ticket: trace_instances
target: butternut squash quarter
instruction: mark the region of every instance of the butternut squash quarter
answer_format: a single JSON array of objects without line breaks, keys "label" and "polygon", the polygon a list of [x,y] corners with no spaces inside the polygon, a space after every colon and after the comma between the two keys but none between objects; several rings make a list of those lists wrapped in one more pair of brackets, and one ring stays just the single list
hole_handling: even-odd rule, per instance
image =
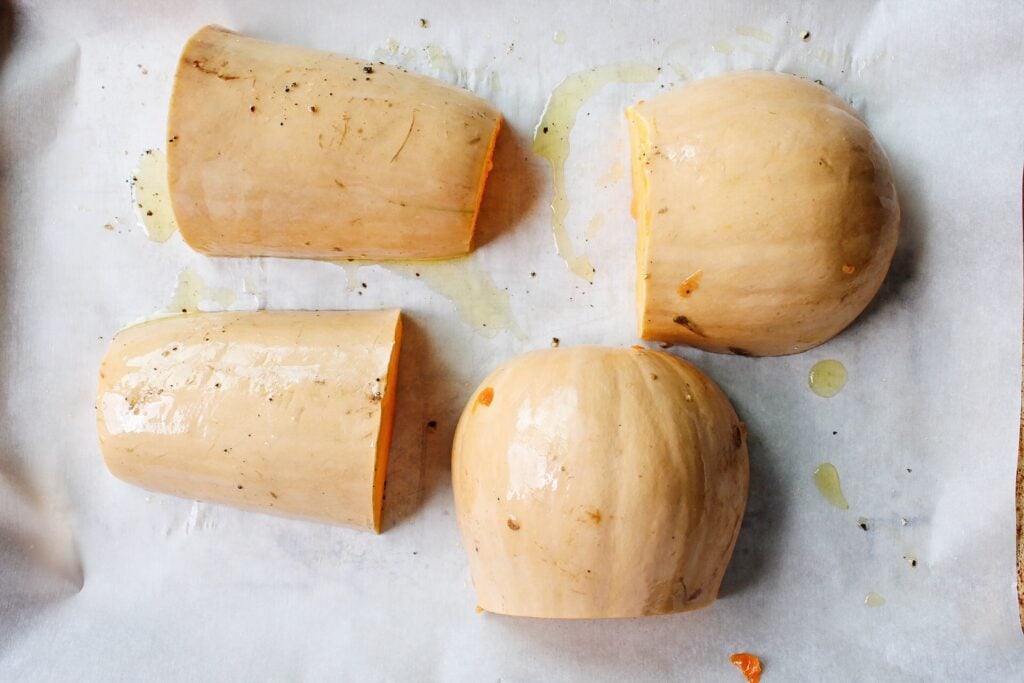
[{"label": "butternut squash quarter", "polygon": [[127,482],[159,492],[270,513],[378,531],[393,418],[402,318],[397,310],[357,312],[242,312],[202,313],[159,319],[123,329],[113,340],[101,365],[96,410],[100,447],[110,472]]},{"label": "butternut squash quarter", "polygon": [[680,343],[718,352],[760,356],[798,353],[827,341],[851,323],[875,296],[890,266],[897,241],[900,212],[889,161],[862,119],[846,102],[819,84],[790,75],[767,72],[736,72],[696,82],[627,109],[632,144],[633,208],[638,227],[636,294],[641,338]]},{"label": "butternut squash quarter", "polygon": [[723,392],[696,367],[669,354],[641,349],[583,346],[533,352],[508,361],[490,374],[473,394],[458,423],[453,446],[452,472],[457,518],[467,552],[480,608],[501,614],[556,618],[633,617],[686,611],[708,606],[715,600],[738,534],[748,491],[748,460],[745,430]]},{"label": "butternut squash quarter", "polygon": [[272,256],[326,259],[436,259],[468,254],[502,116],[495,108],[467,91],[397,67],[254,39],[212,25],[199,30],[186,44],[177,67],[168,121],[168,180],[174,214],[184,240],[197,251],[215,256]]}]

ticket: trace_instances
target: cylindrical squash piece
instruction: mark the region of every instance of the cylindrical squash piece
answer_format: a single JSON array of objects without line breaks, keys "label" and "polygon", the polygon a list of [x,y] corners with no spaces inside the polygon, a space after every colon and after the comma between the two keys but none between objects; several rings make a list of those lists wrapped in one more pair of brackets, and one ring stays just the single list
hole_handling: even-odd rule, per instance
[{"label": "cylindrical squash piece", "polygon": [[271,256],[313,258],[432,259],[468,254],[501,117],[495,108],[465,90],[398,68],[250,38],[210,25],[197,32],[186,44],[176,73],[168,123],[168,181],[173,211],[183,238],[197,251],[216,256]]},{"label": "cylindrical squash piece", "polygon": [[841,99],[820,85],[794,76],[767,72],[736,72],[688,85],[628,108],[633,156],[634,210],[638,225],[637,290],[639,326],[641,338],[688,344],[711,351],[760,356],[798,353],[827,341],[854,320],[877,292],[888,270],[896,246],[900,213],[888,160],[862,119]]},{"label": "cylindrical squash piece", "polygon": [[745,430],[725,395],[697,368],[669,354],[646,350],[583,346],[534,352],[506,362],[483,381],[464,410],[455,433],[452,467],[456,510],[480,606],[487,611],[512,615],[557,618],[632,617],[686,611],[706,606],[715,600],[738,533],[748,491],[748,461]]},{"label": "cylindrical squash piece", "polygon": [[108,468],[115,476],[141,487],[187,498],[224,503],[253,510],[379,531],[381,506],[393,417],[402,320],[397,310],[357,312],[231,312],[184,315],[150,321],[124,329],[115,336],[102,363],[97,398],[97,422],[100,445]]}]

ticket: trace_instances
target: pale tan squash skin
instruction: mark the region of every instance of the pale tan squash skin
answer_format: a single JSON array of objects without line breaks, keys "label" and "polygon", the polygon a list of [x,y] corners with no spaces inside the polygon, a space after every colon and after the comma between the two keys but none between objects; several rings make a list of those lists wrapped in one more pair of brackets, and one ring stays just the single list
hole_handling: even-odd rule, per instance
[{"label": "pale tan squash skin", "polygon": [[199,252],[221,256],[273,256],[310,258],[433,259],[457,256],[470,252],[476,217],[501,120],[498,110],[469,92],[401,69],[313,50],[268,43],[208,25],[195,34],[185,46],[176,74],[168,124],[168,180],[175,217],[184,239]]},{"label": "pale tan squash skin", "polygon": [[712,351],[761,356],[798,353],[827,341],[852,322],[876,294],[888,270],[897,241],[900,212],[888,160],[860,117],[842,100],[823,87],[799,77],[768,72],[737,72],[687,85],[628,109],[633,153],[634,211],[638,223],[637,294],[641,338],[687,344]]},{"label": "pale tan squash skin", "polygon": [[715,600],[738,533],[748,491],[748,458],[745,432],[726,396],[694,366],[662,352],[591,346],[533,352],[506,362],[482,382],[462,414],[455,434],[452,465],[456,510],[481,608],[508,615],[557,618],[633,617],[686,611],[707,606]]},{"label": "pale tan squash skin", "polygon": [[358,312],[245,312],[203,313],[158,319],[121,330],[111,344],[101,366],[96,408],[99,442],[108,468],[116,477],[145,488],[187,498],[223,503],[252,510],[378,531],[392,425],[401,328],[398,310]]}]

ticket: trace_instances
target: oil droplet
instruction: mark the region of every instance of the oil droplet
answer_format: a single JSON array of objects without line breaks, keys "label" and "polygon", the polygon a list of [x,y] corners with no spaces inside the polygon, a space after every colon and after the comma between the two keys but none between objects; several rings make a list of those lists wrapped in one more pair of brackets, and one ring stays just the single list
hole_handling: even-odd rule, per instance
[{"label": "oil droplet", "polygon": [[652,65],[634,64],[622,64],[596,67],[589,70],[569,75],[551,93],[535,130],[532,150],[551,164],[554,194],[551,205],[552,213],[552,228],[558,255],[565,261],[572,272],[589,282],[593,282],[595,270],[586,255],[575,253],[572,240],[565,226],[569,205],[565,184],[565,165],[569,152],[569,139],[578,111],[586,101],[606,85],[614,82],[625,83],[647,83],[658,79],[658,69]]},{"label": "oil droplet", "polygon": [[606,187],[621,180],[624,174],[624,165],[620,162],[616,162],[600,180],[601,185]]},{"label": "oil droplet", "polygon": [[165,153],[159,150],[147,150],[140,158],[138,166],[132,177],[132,192],[134,205],[141,224],[150,240],[161,243],[168,240],[177,228],[170,202],[167,178],[167,165]]},{"label": "oil droplet", "polygon": [[393,38],[389,38],[383,47],[376,48],[372,54],[373,58],[400,67],[406,67],[411,65],[416,62],[418,56],[416,50],[409,48],[403,48],[398,41]]},{"label": "oil droplet", "polygon": [[671,63],[670,66],[679,78],[685,80],[692,80],[692,73],[686,67],[681,64],[677,63]]},{"label": "oil droplet", "polygon": [[335,263],[344,269],[346,277],[346,292],[354,292],[359,288],[358,271],[364,264],[358,262],[345,260],[347,261],[336,261]]},{"label": "oil droplet", "polygon": [[844,510],[849,509],[848,503],[841,489],[839,475],[835,466],[830,463],[824,463],[815,469],[813,477],[814,482],[819,491],[826,500],[831,504],[836,507]]},{"label": "oil droplet", "polygon": [[212,302],[222,309],[225,309],[235,302],[236,296],[232,290],[224,288],[208,288],[199,275],[189,267],[178,274],[177,283],[166,311],[171,314],[193,313],[208,309],[201,309],[200,304],[206,302]]},{"label": "oil droplet", "polygon": [[588,224],[585,234],[585,237],[588,241],[596,236],[604,225],[605,220],[603,214],[596,214],[591,219]]},{"label": "oil droplet", "polygon": [[[496,285],[487,271],[471,256],[439,261],[397,261],[381,262],[380,266],[410,280],[421,281],[433,290],[451,301],[462,319],[484,337],[494,338],[503,330],[509,331],[518,339],[525,340],[526,336],[519,327],[512,314],[508,293]],[[344,261],[336,263],[346,268],[349,285],[356,279],[348,274],[366,263],[358,264]]]},{"label": "oil droplet", "polygon": [[754,38],[767,44],[772,44],[774,40],[773,36],[769,33],[763,30],[757,28],[746,26],[739,26],[735,29],[737,34],[743,36]]},{"label": "oil droplet", "polygon": [[431,67],[443,73],[456,74],[456,69],[452,59],[448,53],[439,46],[435,44],[428,44],[425,50],[428,60]]},{"label": "oil droplet", "polygon": [[808,383],[810,388],[816,395],[827,398],[831,398],[840,392],[845,385],[848,377],[846,369],[841,362],[832,359],[820,360],[812,366],[808,376]]},{"label": "oil droplet", "polygon": [[863,603],[869,607],[875,608],[883,606],[886,602],[884,597],[874,592],[868,592]]},{"label": "oil droplet", "polygon": [[734,50],[733,45],[729,42],[725,40],[721,40],[716,42],[712,46],[713,50],[718,53],[722,54],[729,55],[733,54]]},{"label": "oil droplet", "polygon": [[815,49],[811,51],[810,56],[811,60],[818,62],[824,66],[831,67],[835,56],[834,54],[828,51],[820,49]]},{"label": "oil droplet", "polygon": [[559,45],[565,44],[567,38],[566,34],[562,31],[556,30],[552,36],[553,42]]}]

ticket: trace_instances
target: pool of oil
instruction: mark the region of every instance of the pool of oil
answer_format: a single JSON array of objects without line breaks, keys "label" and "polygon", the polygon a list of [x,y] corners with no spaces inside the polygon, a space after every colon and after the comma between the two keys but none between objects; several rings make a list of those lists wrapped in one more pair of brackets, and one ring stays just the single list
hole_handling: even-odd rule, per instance
[{"label": "pool of oil", "polygon": [[832,359],[820,360],[813,365],[808,375],[808,383],[811,390],[818,396],[830,398],[838,394],[846,384],[848,377],[846,368],[840,361]]}]

